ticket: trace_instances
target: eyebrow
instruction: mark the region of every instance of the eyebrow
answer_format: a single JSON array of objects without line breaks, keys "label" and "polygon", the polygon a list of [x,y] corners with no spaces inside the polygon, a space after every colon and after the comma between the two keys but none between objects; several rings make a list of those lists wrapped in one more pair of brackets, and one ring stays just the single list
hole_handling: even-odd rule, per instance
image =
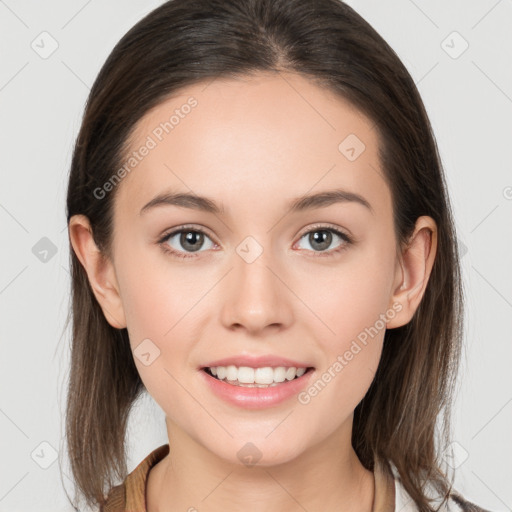
[{"label": "eyebrow", "polygon": [[[326,207],[338,203],[349,203],[351,202],[362,205],[374,215],[374,211],[370,203],[362,196],[353,192],[340,189],[334,189],[300,197],[293,200],[288,203],[288,207],[292,213],[297,212]],[[168,191],[160,194],[155,197],[144,206],[140,211],[140,215],[154,208],[162,206],[175,206],[198,210],[216,214],[223,214],[225,210],[223,206],[219,206],[214,200],[206,197],[188,193]]]}]

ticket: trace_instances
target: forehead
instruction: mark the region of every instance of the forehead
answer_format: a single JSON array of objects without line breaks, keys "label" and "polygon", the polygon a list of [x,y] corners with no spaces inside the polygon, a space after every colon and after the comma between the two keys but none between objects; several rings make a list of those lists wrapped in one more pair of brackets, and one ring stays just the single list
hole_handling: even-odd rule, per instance
[{"label": "forehead", "polygon": [[130,140],[129,151],[124,163],[131,157],[135,165],[127,172],[120,185],[116,208],[140,208],[155,195],[167,188],[214,197],[228,209],[237,206],[241,208],[270,207],[269,201],[285,200],[328,188],[340,187],[365,196],[377,209],[389,207],[390,198],[383,177],[378,156],[378,134],[372,122],[346,100],[300,75],[289,73],[259,73],[235,79],[220,79],[198,83],[182,89],[147,113],[137,124]]}]

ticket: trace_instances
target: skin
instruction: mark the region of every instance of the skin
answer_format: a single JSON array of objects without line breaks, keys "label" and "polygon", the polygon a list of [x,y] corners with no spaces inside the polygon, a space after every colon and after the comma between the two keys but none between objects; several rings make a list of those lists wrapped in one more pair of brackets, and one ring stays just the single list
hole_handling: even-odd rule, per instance
[{"label": "skin", "polygon": [[[93,241],[87,217],[73,216],[69,227],[72,246],[85,268],[95,294],[110,325],[128,329],[132,350],[149,337],[161,353],[148,367],[135,356],[134,360],[147,390],[164,411],[171,452],[150,471],[147,490],[148,512],[166,512],[196,508],[203,511],[289,511],[318,510],[371,511],[374,494],[373,474],[363,467],[351,445],[353,412],[371,384],[381,356],[384,328],[305,406],[294,397],[277,406],[254,411],[227,404],[211,392],[199,376],[198,367],[219,358],[237,354],[274,354],[309,363],[316,368],[311,383],[319,379],[362,331],[399,303],[401,310],[386,321],[388,330],[409,323],[421,300],[434,262],[437,240],[436,224],[431,217],[420,217],[408,248],[397,254],[392,219],[392,202],[377,155],[378,136],[371,121],[344,100],[294,73],[263,74],[194,85],[153,109],[138,123],[130,148],[136,150],[154,129],[193,94],[199,104],[119,183],[114,205],[113,259],[102,258]],[[168,188],[210,197],[226,209],[219,215],[166,204],[139,215],[142,206]],[[338,203],[308,211],[289,213],[287,203],[297,197],[339,187],[363,195],[374,212],[355,202]],[[196,253],[181,246],[179,234],[164,243],[192,258],[181,259],[164,252],[157,240],[171,229],[185,224],[204,229],[207,235]],[[352,235],[354,242],[350,245],[334,234],[326,250],[306,235],[319,223]],[[350,134],[355,134],[367,147],[355,161],[349,161],[337,146]],[[250,264],[235,249],[249,235],[262,247],[263,253]],[[263,454],[253,467],[244,465],[236,453],[250,441]]]}]

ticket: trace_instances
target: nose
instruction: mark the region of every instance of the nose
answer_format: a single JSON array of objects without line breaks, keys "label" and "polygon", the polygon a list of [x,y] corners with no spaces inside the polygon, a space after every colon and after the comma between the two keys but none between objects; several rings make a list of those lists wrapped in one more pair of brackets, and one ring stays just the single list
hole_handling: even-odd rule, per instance
[{"label": "nose", "polygon": [[277,330],[286,328],[291,324],[293,316],[292,307],[293,294],[286,285],[286,279],[276,262],[271,260],[269,251],[264,250],[255,260],[245,259],[236,252],[233,256],[233,263],[234,267],[224,281],[221,300],[221,321],[228,330],[245,330],[252,335],[260,334],[266,330]]}]

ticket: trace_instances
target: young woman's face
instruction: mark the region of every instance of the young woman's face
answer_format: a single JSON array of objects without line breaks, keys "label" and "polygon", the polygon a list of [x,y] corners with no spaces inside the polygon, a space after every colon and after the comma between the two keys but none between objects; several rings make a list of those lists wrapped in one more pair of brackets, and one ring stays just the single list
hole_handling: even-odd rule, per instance
[{"label": "young woman's face", "polygon": [[[166,413],[169,430],[187,436],[203,448],[227,460],[239,463],[242,448],[260,458],[259,464],[275,464],[292,460],[309,448],[331,439],[350,438],[353,412],[371,384],[380,359],[386,323],[398,310],[392,299],[398,276],[390,194],[378,159],[377,134],[372,123],[348,103],[297,75],[259,75],[238,80],[217,80],[192,86],[148,113],[138,125],[130,147],[133,166],[118,186],[114,212],[113,263],[134,359],[147,390]],[[220,359],[247,355],[284,357],[315,369],[302,377],[302,386],[286,399],[263,406],[227,400],[211,389],[203,367]],[[162,202],[144,209],[145,204],[164,193],[207,197],[219,210],[215,212],[202,209],[190,200],[179,205]],[[299,209],[290,206],[309,195],[337,190],[360,196],[361,200],[304,201]]]}]

